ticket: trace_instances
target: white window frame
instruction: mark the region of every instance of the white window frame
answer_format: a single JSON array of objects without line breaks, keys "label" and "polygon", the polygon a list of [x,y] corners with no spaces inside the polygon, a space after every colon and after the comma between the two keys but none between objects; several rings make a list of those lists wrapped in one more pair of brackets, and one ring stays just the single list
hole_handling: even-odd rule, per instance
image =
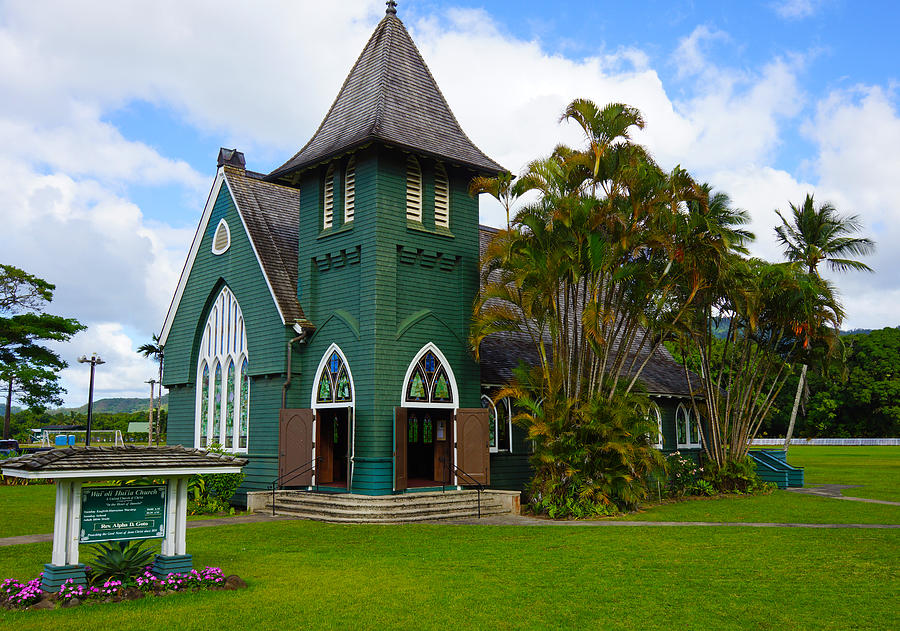
[{"label": "white window frame", "polygon": [[655,417],[658,431],[657,440],[654,444],[655,448],[662,450],[664,447],[664,441],[662,415],[661,410],[656,403],[651,402],[647,414],[648,420],[652,421]]},{"label": "white window frame", "polygon": [[[459,395],[457,383],[452,368],[444,355],[436,345],[430,342],[421,348],[410,363],[406,372],[401,386],[400,397],[402,407],[427,408],[437,408],[454,409],[458,408]],[[440,362],[441,366],[444,368],[451,387],[451,402],[410,402],[406,401],[406,388],[419,361],[429,350],[433,352]],[[430,383],[428,393],[430,399]]]},{"label": "white window frame", "polygon": [[[698,427],[697,431],[698,443],[691,442],[691,434],[690,436],[691,423],[697,423],[691,412],[683,403],[679,403],[675,416],[676,432],[676,440],[677,448],[701,448],[701,434]],[[683,424],[684,435],[687,442],[682,442],[678,440],[678,429],[679,424]]]},{"label": "white window frame", "polygon": [[[230,229],[226,221],[223,217],[218,223],[215,231],[213,235],[212,246],[211,250],[213,254],[217,256],[225,253],[230,247],[231,242]],[[226,237],[226,241],[224,246],[220,248],[217,248],[216,244],[220,230],[224,230]]]},{"label": "white window frame", "polygon": [[[250,394],[248,389],[248,412],[247,447],[240,447],[240,423],[242,371],[244,358],[249,361],[246,332],[241,308],[236,298],[226,285],[219,293],[209,312],[199,350],[197,363],[194,434],[194,448],[206,449],[214,443],[219,445],[224,451],[236,453],[247,453],[249,449],[249,405]],[[234,388],[232,447],[225,447],[227,420],[224,410],[217,428],[215,423],[217,403],[226,406],[229,388]],[[207,406],[208,426],[212,426],[213,432],[207,432],[206,444],[201,444],[201,415],[203,405]],[[215,397],[216,365],[221,366],[223,387],[221,393],[221,404]],[[207,400],[202,400],[203,365],[208,365],[210,382]],[[229,360],[235,363],[235,374],[233,383],[228,382],[228,372]]]}]

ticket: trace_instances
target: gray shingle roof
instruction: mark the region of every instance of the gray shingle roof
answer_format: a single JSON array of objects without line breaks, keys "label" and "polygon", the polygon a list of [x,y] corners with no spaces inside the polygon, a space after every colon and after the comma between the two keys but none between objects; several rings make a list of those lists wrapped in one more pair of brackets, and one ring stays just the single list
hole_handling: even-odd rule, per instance
[{"label": "gray shingle roof", "polygon": [[297,296],[299,208],[299,190],[262,180],[264,175],[225,165],[224,170],[225,176],[261,261],[264,272],[271,284],[280,308],[288,324],[304,318]]},{"label": "gray shingle roof", "polygon": [[474,168],[479,171],[494,174],[504,169],[476,147],[463,131],[402,22],[389,11],[379,24],[347,77],[338,95],[317,131],[306,145],[286,163],[269,174],[269,180],[312,165],[325,159],[373,140],[377,140]]},{"label": "gray shingle roof", "polygon": [[[493,334],[482,341],[479,351],[482,383],[493,385],[507,384],[513,376],[512,371],[521,361],[529,365],[538,365],[539,356],[533,342],[528,334],[523,332],[502,332]],[[690,391],[683,367],[677,363],[665,347],[660,346],[642,371],[640,379],[650,394],[669,396],[690,396]],[[480,252],[483,257],[489,241],[498,230],[485,226],[480,226]],[[639,356],[641,360],[647,356],[647,350],[642,350]],[[691,377],[694,384],[699,383],[699,378]],[[629,361],[634,356],[634,352],[629,352]]]},{"label": "gray shingle roof", "polygon": [[168,468],[176,469],[245,466],[248,460],[230,455],[211,453],[196,449],[189,449],[178,445],[155,448],[142,446],[90,447],[70,447],[28,454],[0,462],[4,471],[41,472],[67,472],[87,470],[156,470]]}]

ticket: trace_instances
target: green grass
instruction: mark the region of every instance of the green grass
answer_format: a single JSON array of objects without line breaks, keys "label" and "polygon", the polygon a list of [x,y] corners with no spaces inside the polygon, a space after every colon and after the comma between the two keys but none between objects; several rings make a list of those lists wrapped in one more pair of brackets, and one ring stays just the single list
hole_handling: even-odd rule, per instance
[{"label": "green grass", "polygon": [[805,485],[830,484],[859,484],[863,487],[844,490],[843,495],[900,502],[900,447],[882,446],[848,447],[814,446],[791,446],[788,455],[789,464],[805,467]]},{"label": "green grass", "polygon": [[[900,615],[895,598],[900,588],[900,541],[895,530],[857,530],[767,529],[433,526],[345,526],[295,521],[226,526],[188,531],[188,548],[198,565],[218,565],[247,579],[249,590],[236,592],[210,592],[45,612],[0,612],[0,627],[24,630],[189,628],[193,629],[382,628],[418,629],[429,628],[480,629],[504,628],[703,629],[887,629],[900,627]],[[49,543],[0,548],[0,576],[33,577],[50,555]]]},{"label": "green grass", "polygon": [[693,498],[682,501],[650,507],[641,512],[617,518],[623,520],[656,521],[760,522],[790,523],[887,524],[900,524],[900,506],[872,504],[797,494],[786,491],[776,491],[770,495],[732,496],[716,498]]}]

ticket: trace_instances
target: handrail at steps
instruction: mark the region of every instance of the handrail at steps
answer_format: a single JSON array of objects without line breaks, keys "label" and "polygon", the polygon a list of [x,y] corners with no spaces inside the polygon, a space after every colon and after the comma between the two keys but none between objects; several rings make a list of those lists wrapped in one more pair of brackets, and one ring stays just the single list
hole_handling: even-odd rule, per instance
[{"label": "handrail at steps", "polygon": [[[481,516],[481,497],[482,493],[485,489],[484,485],[469,474],[461,469],[454,463],[450,463],[450,468],[451,472],[455,472],[458,476],[460,475],[468,479],[476,486],[478,495],[477,505],[478,517],[480,520]],[[443,488],[441,492],[445,492],[445,488]]]},{"label": "handrail at steps", "polygon": [[[276,478],[271,484],[272,492],[272,515],[275,516],[276,512],[276,491],[286,480],[290,480],[302,474],[310,471],[314,472],[318,461],[323,457],[319,456],[310,461],[301,465],[290,471]],[[318,478],[316,481],[316,490],[318,490]]]}]

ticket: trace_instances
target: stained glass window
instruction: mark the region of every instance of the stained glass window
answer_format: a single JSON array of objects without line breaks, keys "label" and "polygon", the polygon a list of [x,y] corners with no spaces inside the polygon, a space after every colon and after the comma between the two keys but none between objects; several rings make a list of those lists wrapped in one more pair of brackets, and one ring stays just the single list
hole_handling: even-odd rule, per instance
[{"label": "stained glass window", "polygon": [[497,416],[496,409],[491,399],[486,395],[481,396],[481,407],[487,409],[489,414],[489,445],[491,449],[496,449]]},{"label": "stained glass window", "polygon": [[215,414],[215,425],[210,432],[210,438],[213,439],[218,435],[219,440],[214,441],[221,445],[222,420],[223,412],[223,377],[221,364],[217,363],[215,374],[215,392],[214,396]]},{"label": "stained glass window", "polygon": [[497,403],[497,445],[499,450],[508,451],[510,448],[510,433],[511,425],[510,420],[509,399],[505,398]]},{"label": "stained glass window", "polygon": [[406,385],[406,402],[414,402],[452,403],[453,399],[452,385],[447,371],[435,353],[428,349],[420,358],[413,368],[412,373]]},{"label": "stained glass window", "polygon": [[249,377],[247,373],[248,361],[246,356],[247,340],[241,309],[234,295],[227,286],[219,292],[210,310],[200,345],[197,376],[197,415],[195,421],[195,446],[205,448],[215,442],[225,449],[247,449],[249,421]]},{"label": "stained glass window", "polygon": [[418,424],[419,422],[417,416],[411,416],[408,420],[408,443],[418,443]]},{"label": "stained glass window", "polygon": [[235,393],[237,385],[235,381],[235,370],[234,361],[229,362],[227,381],[226,385],[227,389],[226,402],[226,419],[225,438],[224,445],[227,450],[233,447],[234,433],[234,415]]},{"label": "stained glass window", "polygon": [[200,447],[205,447],[207,443],[208,429],[207,431],[209,412],[209,368],[204,361],[202,372],[202,382],[199,406],[200,406]]},{"label": "stained glass window", "polygon": [[335,400],[341,402],[348,402],[352,400],[350,380],[346,372],[342,366],[336,384],[336,393]]},{"label": "stained glass window", "polygon": [[330,355],[326,355],[327,361],[319,376],[319,380],[316,389],[316,401],[323,404],[334,403],[350,403],[353,399],[352,385],[349,375],[349,371],[345,365],[342,356],[334,349]]},{"label": "stained glass window", "polygon": [[688,440],[686,428],[689,418],[686,410],[683,406],[679,405],[676,414],[676,434],[678,446],[686,446]]},{"label": "stained glass window", "polygon": [[317,398],[317,403],[329,403],[333,402],[333,390],[331,382],[331,376],[327,368],[322,371],[320,377]]},{"label": "stained glass window", "polygon": [[409,385],[407,400],[416,401],[428,401],[425,378],[418,368],[414,373]]},{"label": "stained glass window", "polygon": [[426,414],[422,421],[423,425],[422,431],[423,439],[423,443],[427,444],[431,444],[433,441],[433,425],[432,421],[431,416]]},{"label": "stained glass window", "polygon": [[249,368],[247,359],[244,357],[241,368],[241,384],[240,407],[239,449],[246,449],[248,445],[249,407],[249,400],[250,378],[248,372]]},{"label": "stained glass window", "polygon": [[700,443],[700,439],[698,423],[697,421],[692,419],[693,420],[689,423],[690,431],[690,443],[696,445]]}]

